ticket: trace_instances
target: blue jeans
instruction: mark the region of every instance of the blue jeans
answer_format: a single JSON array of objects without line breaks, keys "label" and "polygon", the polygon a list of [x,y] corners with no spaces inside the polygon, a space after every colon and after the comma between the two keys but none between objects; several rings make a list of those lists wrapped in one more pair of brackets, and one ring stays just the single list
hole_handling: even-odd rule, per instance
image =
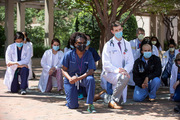
[{"label": "blue jeans", "polygon": [[175,102],[180,102],[180,85],[178,85],[175,90],[175,92],[173,98]]},{"label": "blue jeans", "polygon": [[161,81],[159,77],[157,77],[155,78],[154,79],[149,81],[148,84],[148,88],[145,88],[145,89],[138,87],[140,86],[135,86],[133,98],[134,101],[139,102],[143,101],[149,94],[149,98],[154,99],[156,98],[156,92],[158,89],[160,85]]},{"label": "blue jeans", "polygon": [[[65,89],[67,103],[66,106],[71,109],[74,109],[79,107],[78,100],[78,91],[76,86],[74,85],[76,84],[71,84],[68,82],[70,81],[65,78],[64,83],[64,91]],[[95,91],[95,81],[93,76],[87,76],[86,78],[81,81],[80,86],[82,86],[86,88],[87,95],[87,99],[86,103],[89,104],[93,104],[93,102]]]}]

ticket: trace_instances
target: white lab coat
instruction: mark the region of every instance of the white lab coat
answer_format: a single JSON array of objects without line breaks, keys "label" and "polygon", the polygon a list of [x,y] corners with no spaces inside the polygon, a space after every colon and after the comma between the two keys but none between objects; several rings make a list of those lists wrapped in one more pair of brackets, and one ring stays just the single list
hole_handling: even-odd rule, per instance
[{"label": "white lab coat", "polygon": [[173,87],[174,84],[176,83],[177,79],[178,68],[175,64],[175,62],[172,67],[170,81],[170,93],[173,94],[174,94],[175,90]]},{"label": "white lab coat", "polygon": [[[32,65],[32,61],[30,58],[30,61],[28,65],[29,70],[29,74],[28,79],[32,79],[33,78]],[[30,48],[31,52],[31,59],[33,57],[33,46],[32,42],[27,42],[26,45],[28,45]]]},{"label": "white lab coat", "polygon": [[[134,62],[134,60],[131,48],[130,43],[124,39],[121,40],[121,48],[122,52],[121,52],[119,47],[117,43],[119,42],[114,37],[108,41],[104,46],[102,54],[102,57],[103,71],[101,75],[101,86],[106,89],[106,83],[105,78],[108,82],[112,83],[112,89],[114,90],[116,87],[117,81],[119,77],[119,68],[124,68],[129,74],[131,70],[132,71],[133,66]],[[127,94],[127,85],[123,92],[123,101],[126,102]],[[125,50],[125,49],[127,49],[126,53]]]},{"label": "white lab coat", "polygon": [[[130,41],[131,46],[133,54],[134,60],[134,61],[140,57],[141,53],[140,52],[140,48],[136,47],[138,46],[138,38],[135,39]],[[152,54],[153,54],[159,57],[159,52],[156,46],[153,45],[152,50]],[[135,84],[133,80],[133,74],[131,70],[130,75],[130,79],[128,85],[135,86]]]},{"label": "white lab coat", "polygon": [[[16,61],[18,60],[17,53],[17,48],[16,43],[14,43],[10,45],[7,48],[5,57],[6,61],[6,65],[7,64],[10,62],[16,62],[20,65],[26,64],[27,66],[29,62],[30,61],[31,55],[30,47],[28,45],[24,44],[23,43],[23,47],[21,55],[21,61]],[[8,67],[7,68],[4,79],[4,83],[8,88],[8,90],[11,90],[11,86],[14,76],[14,74],[17,68],[17,65],[12,65],[14,66]]]},{"label": "white lab coat", "polygon": [[[49,75],[49,70],[53,67],[57,68],[61,68],[62,66],[61,62],[63,58],[64,54],[62,51],[59,51],[57,52],[58,56],[56,56],[56,57],[53,61],[52,58],[53,56],[52,49],[48,49],[50,50],[46,50],[41,60],[41,65],[43,68],[41,76],[39,82],[38,86],[41,91],[41,92],[45,92],[47,86]],[[54,62],[54,66],[52,66],[52,62]]]},{"label": "white lab coat", "polygon": [[[162,63],[161,61],[162,65],[162,72],[163,72],[165,68],[167,63],[168,63],[169,57],[169,50],[168,50],[163,54],[162,59]],[[174,60],[176,57],[176,55],[180,52],[177,50],[175,50],[175,55]]]}]

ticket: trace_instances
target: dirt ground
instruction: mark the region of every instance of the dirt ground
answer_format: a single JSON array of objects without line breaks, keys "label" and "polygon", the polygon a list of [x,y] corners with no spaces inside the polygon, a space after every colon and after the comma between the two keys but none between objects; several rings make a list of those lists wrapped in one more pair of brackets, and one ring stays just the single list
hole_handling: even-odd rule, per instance
[{"label": "dirt ground", "polygon": [[[97,113],[93,114],[89,114],[86,110],[87,106],[84,100],[79,101],[80,107],[77,109],[68,109],[65,105],[66,102],[65,95],[60,95],[55,89],[50,93],[41,93],[37,88],[38,82],[41,72],[42,68],[40,67],[32,68],[37,77],[33,80],[29,80],[29,87],[28,94],[23,96],[19,94],[13,94],[7,91],[7,87],[3,83],[3,79],[5,72],[6,66],[0,66],[0,120],[68,120],[66,119],[73,120],[111,120],[109,119],[116,120],[151,120],[155,119],[156,120],[180,120],[180,114],[174,113],[173,108],[177,103],[169,100],[169,89],[162,87],[158,90],[156,102],[150,102],[147,100],[141,103],[137,102],[133,102],[132,97],[133,93],[133,89],[128,88],[128,99],[127,103],[123,105],[123,110],[117,110],[108,108],[106,104],[101,100],[94,103]],[[100,83],[98,74],[95,75],[96,79],[96,93],[101,90],[99,83]],[[97,73],[101,73],[98,70]]]}]

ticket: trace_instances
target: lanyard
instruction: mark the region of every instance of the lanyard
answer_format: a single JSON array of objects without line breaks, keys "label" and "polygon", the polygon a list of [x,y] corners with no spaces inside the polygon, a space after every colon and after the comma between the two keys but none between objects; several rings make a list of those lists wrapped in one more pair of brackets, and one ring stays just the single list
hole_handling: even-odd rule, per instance
[{"label": "lanyard", "polygon": [[77,53],[76,55],[76,59],[80,73],[81,75],[82,66],[83,58],[84,54],[82,57],[80,65],[79,64],[77,56]]}]

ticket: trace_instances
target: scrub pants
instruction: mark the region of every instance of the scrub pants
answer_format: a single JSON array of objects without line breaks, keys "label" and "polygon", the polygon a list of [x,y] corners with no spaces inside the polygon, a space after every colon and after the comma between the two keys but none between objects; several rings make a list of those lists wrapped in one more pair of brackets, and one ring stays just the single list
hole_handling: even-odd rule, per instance
[{"label": "scrub pants", "polygon": [[[19,93],[17,92],[21,89],[27,90],[26,89],[28,86],[28,82],[27,82],[29,74],[29,69],[25,67],[21,68],[18,68],[15,72],[13,80],[11,86],[11,92],[14,93]],[[21,84],[19,84],[18,77],[19,74],[21,79]]]},{"label": "scrub pants", "polygon": [[160,86],[161,81],[160,78],[157,77],[155,78],[154,79],[149,81],[148,84],[148,88],[145,88],[145,89],[138,87],[140,86],[135,86],[133,98],[134,101],[139,102],[143,101],[149,94],[149,98],[154,99],[156,98],[156,92]]},{"label": "scrub pants", "polygon": [[[66,106],[71,109],[74,109],[79,107],[78,100],[78,91],[76,86],[74,85],[76,84],[71,84],[68,82],[70,81],[65,78],[64,83],[64,88],[65,90],[67,103]],[[95,91],[95,81],[93,76],[87,76],[85,79],[81,80],[80,86],[82,86],[86,88],[87,95],[87,99],[86,103],[89,104],[93,104],[94,95]]]},{"label": "scrub pants", "polygon": [[180,102],[180,86],[179,84],[176,88],[173,98],[175,102]]}]

